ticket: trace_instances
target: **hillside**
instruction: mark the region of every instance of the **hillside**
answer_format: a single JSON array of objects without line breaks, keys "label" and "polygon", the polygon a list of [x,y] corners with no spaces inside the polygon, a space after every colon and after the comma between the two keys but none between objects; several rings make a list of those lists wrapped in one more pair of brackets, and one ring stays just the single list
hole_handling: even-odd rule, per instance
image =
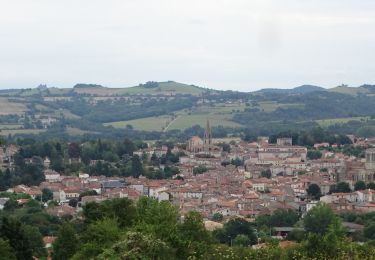
[{"label": "hillside", "polygon": [[303,86],[299,86],[292,89],[286,89],[270,88],[262,89],[258,91],[255,91],[255,93],[260,94],[274,93],[281,94],[300,94],[313,92],[318,91],[326,91],[326,89],[322,87],[311,85],[301,85]]},{"label": "hillside", "polygon": [[[228,128],[233,133],[247,131],[264,135],[290,129],[305,129],[319,126],[349,133],[360,132],[370,136],[375,128],[374,118],[375,114],[375,85],[365,85],[355,88],[344,86],[328,89],[310,85],[305,85],[291,89],[265,89],[250,93],[213,90],[171,81],[163,82],[154,82],[150,81],[135,87],[121,88],[110,88],[93,84],[78,84],[71,88],[48,88],[42,85],[35,89],[4,90],[0,91],[0,135],[29,134],[42,133],[46,135],[53,131],[66,135],[90,135],[121,136],[126,131],[137,135],[142,134],[143,138],[158,137],[167,134],[182,135],[196,125],[203,127],[208,118],[213,127],[220,129],[221,136],[225,134]],[[194,128],[198,133],[200,128]]]}]

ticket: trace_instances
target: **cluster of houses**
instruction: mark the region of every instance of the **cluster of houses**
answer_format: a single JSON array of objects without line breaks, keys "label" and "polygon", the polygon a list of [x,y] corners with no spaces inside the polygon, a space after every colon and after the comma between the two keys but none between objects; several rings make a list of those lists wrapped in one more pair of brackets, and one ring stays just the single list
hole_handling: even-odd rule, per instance
[{"label": "cluster of houses", "polygon": [[[298,211],[303,215],[318,203],[307,195],[307,188],[312,184],[318,184],[322,194],[321,201],[328,204],[337,212],[349,211],[364,212],[375,211],[375,190],[368,189],[345,193],[330,193],[331,187],[339,181],[346,181],[352,189],[357,181],[362,180],[367,183],[375,181],[375,148],[367,148],[365,158],[359,158],[332,151],[327,144],[319,144],[315,146],[321,150],[322,159],[309,160],[307,156],[307,148],[293,145],[291,138],[279,138],[276,144],[270,144],[266,138],[262,138],[257,142],[250,143],[235,139],[231,141],[230,151],[223,151],[219,143],[223,141],[212,139],[208,124],[204,140],[199,141],[196,136],[191,139],[184,150],[181,145],[172,149],[172,152],[182,154],[177,165],[180,171],[178,178],[163,180],[151,180],[146,178],[90,176],[86,173],[81,173],[77,176],[64,176],[50,169],[47,162],[44,172],[45,180],[37,187],[29,187],[21,185],[12,188],[7,191],[29,194],[33,198],[40,198],[43,189],[47,188],[53,192],[53,200],[57,201],[58,205],[47,209],[49,213],[58,216],[77,214],[86,203],[116,198],[128,198],[136,202],[141,196],[151,197],[161,201],[166,200],[178,206],[182,216],[192,210],[200,212],[206,219],[211,219],[217,212],[226,217],[242,216],[248,218],[254,218],[260,215],[270,214],[277,209],[292,209]],[[134,152],[149,157],[154,154],[159,157],[167,153],[167,147],[150,147]],[[9,146],[5,149],[0,149],[0,159],[4,161],[18,150],[16,146]],[[206,172],[195,174],[194,169],[205,165]],[[371,146],[372,140],[357,145]],[[241,161],[240,165],[229,164],[233,160]],[[81,195],[88,191],[92,191],[85,196]],[[268,176],[263,173],[269,171]],[[77,203],[70,203],[73,199]]]}]

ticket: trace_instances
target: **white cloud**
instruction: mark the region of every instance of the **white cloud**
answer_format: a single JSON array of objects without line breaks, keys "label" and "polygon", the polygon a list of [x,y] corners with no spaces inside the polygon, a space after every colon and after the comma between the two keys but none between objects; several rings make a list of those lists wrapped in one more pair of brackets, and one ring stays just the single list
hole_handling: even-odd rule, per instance
[{"label": "white cloud", "polygon": [[374,42],[375,2],[367,0],[319,0],[313,1],[291,0],[282,1],[272,0],[115,0],[66,0],[62,1],[46,0],[0,0],[0,88],[15,87],[33,87],[40,83],[56,86],[69,87],[78,82],[89,82],[114,86],[130,86],[149,80],[173,80],[217,88],[249,90],[265,87],[291,87],[301,84],[308,83],[332,86],[343,83],[355,85],[375,81],[373,70],[375,63]]}]

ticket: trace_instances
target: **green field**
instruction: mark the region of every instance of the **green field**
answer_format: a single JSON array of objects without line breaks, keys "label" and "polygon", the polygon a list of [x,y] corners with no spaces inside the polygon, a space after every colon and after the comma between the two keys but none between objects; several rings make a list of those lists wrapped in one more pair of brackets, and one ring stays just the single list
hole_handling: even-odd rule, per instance
[{"label": "green field", "polygon": [[262,111],[266,112],[270,112],[274,111],[278,108],[291,108],[291,107],[295,108],[299,108],[303,109],[304,107],[304,105],[302,104],[286,104],[278,103],[275,101],[266,101],[262,102],[259,102],[259,106],[258,108]]},{"label": "green field", "polygon": [[317,123],[322,127],[328,127],[331,125],[338,124],[342,124],[347,123],[350,121],[365,121],[369,119],[371,117],[349,117],[347,118],[338,118],[332,119],[316,120]]},{"label": "green field", "polygon": [[5,130],[14,129],[18,129],[23,125],[18,124],[0,124],[0,130]]},{"label": "green field", "polygon": [[23,114],[27,109],[24,103],[12,102],[10,101],[6,98],[1,97],[0,100],[0,115],[19,114]]},{"label": "green field", "polygon": [[127,125],[131,125],[134,129],[148,131],[162,131],[168,124],[172,119],[172,117],[170,116],[162,115],[164,116],[155,117],[151,117],[145,118],[126,121],[120,121],[111,123],[107,123],[105,124],[106,126],[110,125],[116,128],[126,128]]},{"label": "green field", "polygon": [[244,111],[245,105],[241,103],[224,104],[220,103],[221,104],[209,105],[202,105],[191,110],[186,109],[175,112],[173,117],[170,115],[165,115],[126,121],[122,121],[107,123],[105,125],[110,125],[116,128],[126,128],[127,125],[132,125],[134,129],[141,130],[150,131],[154,130],[155,131],[172,130],[177,129],[182,130],[197,125],[204,127],[208,118],[212,126],[217,126],[240,127],[241,125],[230,120],[237,111]]},{"label": "green field", "polygon": [[365,94],[369,92],[366,88],[358,87],[357,87],[339,86],[337,87],[336,87],[329,89],[329,91],[334,92],[351,95]]},{"label": "green field", "polygon": [[137,94],[149,94],[153,95],[164,94],[168,94],[172,95],[177,94],[184,94],[199,95],[205,91],[205,89],[201,88],[191,85],[184,84],[171,81],[167,81],[169,82],[161,82],[159,83],[159,87],[155,88],[147,88],[140,86],[125,88],[121,89],[121,94],[128,94],[132,95]]},{"label": "green field", "polygon": [[2,130],[0,131],[0,135],[4,136],[8,136],[9,134],[13,135],[20,134],[38,134],[46,131],[46,129],[16,129],[12,130]]},{"label": "green field", "polygon": [[78,128],[67,127],[66,131],[69,135],[74,136],[80,136],[86,134],[95,134],[96,132],[82,130]]}]

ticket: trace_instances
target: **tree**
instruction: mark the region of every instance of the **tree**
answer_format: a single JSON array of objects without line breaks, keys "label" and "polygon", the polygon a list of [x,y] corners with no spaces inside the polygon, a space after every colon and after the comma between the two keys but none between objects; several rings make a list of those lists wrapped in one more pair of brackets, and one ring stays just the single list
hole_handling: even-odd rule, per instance
[{"label": "tree", "polygon": [[373,182],[369,183],[367,185],[368,190],[369,189],[375,189],[375,183]]},{"label": "tree", "polygon": [[308,159],[313,160],[320,159],[322,157],[322,153],[318,150],[309,150],[307,153],[307,155]]},{"label": "tree", "polygon": [[221,229],[215,230],[213,234],[215,239],[222,243],[225,243],[229,245],[232,244],[233,239],[234,239],[240,234],[245,235],[249,238],[250,242],[250,244],[256,244],[257,240],[257,238],[254,230],[250,222],[247,221],[243,219],[237,218],[236,219],[232,219],[226,223],[224,224],[223,229]]},{"label": "tree", "polygon": [[25,235],[29,241],[30,247],[33,253],[33,256],[42,257],[47,255],[47,253],[44,246],[43,238],[37,227],[28,225],[24,225],[23,228]]},{"label": "tree", "polygon": [[73,142],[69,144],[68,149],[68,154],[70,158],[79,158],[81,154],[81,150],[80,145],[74,142]]},{"label": "tree", "polygon": [[120,238],[120,230],[117,221],[113,219],[108,218],[104,218],[104,219],[96,221],[95,223],[90,224],[86,231],[82,234],[82,239],[84,243],[80,247],[77,252],[72,259],[94,259],[98,255],[102,253],[104,248],[111,246],[114,243]]},{"label": "tree", "polygon": [[42,201],[45,202],[46,202],[53,199],[53,193],[50,189],[46,188],[43,188],[42,191]]},{"label": "tree", "polygon": [[237,235],[233,241],[233,245],[238,246],[249,246],[250,244],[250,238],[249,240],[248,236],[242,234],[238,234],[240,235]]},{"label": "tree", "polygon": [[76,232],[73,227],[70,223],[64,223],[60,228],[58,233],[57,238],[53,245],[53,253],[52,258],[55,260],[64,260],[69,259],[75,254],[78,244],[78,240],[76,236]]},{"label": "tree", "polygon": [[373,240],[375,240],[375,223],[373,222],[372,222],[365,226],[365,227],[363,231],[364,236],[368,239]]},{"label": "tree", "polygon": [[351,190],[349,184],[346,182],[340,182],[336,185],[335,192],[340,192],[347,193],[351,192]]},{"label": "tree", "polygon": [[107,249],[97,257],[98,260],[115,259],[175,259],[172,248],[165,242],[157,238],[151,234],[130,231],[126,233],[125,238],[108,249]]},{"label": "tree", "polygon": [[212,216],[212,220],[215,221],[219,221],[219,222],[223,220],[223,215],[220,213],[216,213]]},{"label": "tree", "polygon": [[186,249],[191,252],[187,255],[194,255],[199,256],[203,254],[211,242],[211,238],[209,234],[204,225],[202,216],[197,212],[192,211],[187,214],[183,223],[179,227],[179,233],[184,241]]},{"label": "tree", "polygon": [[265,169],[267,170],[262,170],[261,172],[261,176],[269,179],[272,177],[272,174],[270,169]]},{"label": "tree", "polygon": [[315,199],[319,199],[321,196],[321,190],[319,186],[318,185],[313,183],[314,184],[310,184],[307,190],[307,194],[311,197]]},{"label": "tree", "polygon": [[335,220],[337,218],[329,206],[322,204],[319,203],[309,211],[303,220],[304,222],[305,231],[321,235],[323,235],[327,232],[328,228]]},{"label": "tree", "polygon": [[8,240],[10,246],[12,247],[16,254],[17,259],[32,259],[32,250],[30,246],[29,240],[26,235],[24,231],[20,222],[14,219],[10,218],[3,218],[2,223],[0,227],[0,237],[5,240]]},{"label": "tree", "polygon": [[10,246],[8,241],[0,238],[0,252],[1,252],[0,256],[0,260],[15,260],[17,259],[15,254],[14,251],[11,246]]},{"label": "tree", "polygon": [[131,168],[131,172],[133,177],[137,178],[141,175],[142,175],[144,171],[143,170],[143,166],[141,161],[138,155],[133,155],[132,159]]},{"label": "tree", "polygon": [[69,200],[68,205],[75,208],[75,206],[76,208],[78,204],[78,200],[75,198],[73,198]]},{"label": "tree", "polygon": [[355,191],[361,190],[365,190],[366,189],[366,185],[364,181],[358,181],[356,182],[354,187]]}]

